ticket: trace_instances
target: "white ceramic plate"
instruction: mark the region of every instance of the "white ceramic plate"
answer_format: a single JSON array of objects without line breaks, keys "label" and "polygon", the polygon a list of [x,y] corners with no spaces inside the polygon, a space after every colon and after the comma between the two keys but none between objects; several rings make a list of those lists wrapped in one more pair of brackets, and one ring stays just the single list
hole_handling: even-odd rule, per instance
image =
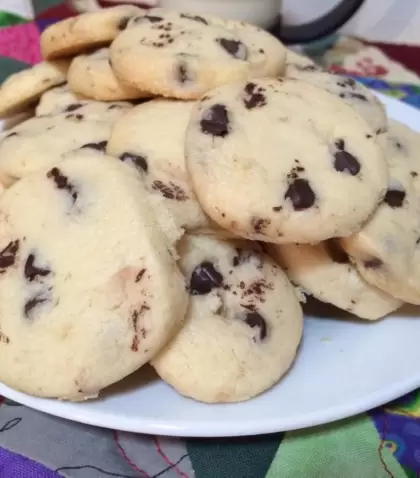
[{"label": "white ceramic plate", "polygon": [[[314,426],[344,418],[365,411],[399,397],[420,386],[420,309],[406,308],[395,316],[378,323],[365,323],[340,319],[338,315],[332,318],[310,316],[306,320],[304,338],[299,356],[292,370],[279,385],[257,398],[244,403],[223,405],[205,405],[182,397],[155,377],[150,369],[143,369],[124,381],[110,388],[99,400],[83,403],[71,403],[34,398],[15,391],[0,383],[0,394],[15,401],[46,413],[89,424],[110,428],[135,432],[177,436],[212,437],[262,434]],[[420,131],[420,112],[395,100],[380,96],[388,110],[390,116]]]}]

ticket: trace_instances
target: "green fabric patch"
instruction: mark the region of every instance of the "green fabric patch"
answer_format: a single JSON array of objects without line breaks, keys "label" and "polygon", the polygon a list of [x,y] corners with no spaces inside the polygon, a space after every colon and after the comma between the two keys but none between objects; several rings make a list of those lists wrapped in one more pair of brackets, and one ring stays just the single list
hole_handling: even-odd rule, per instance
[{"label": "green fabric patch", "polygon": [[311,429],[291,432],[286,433],[285,437],[275,457],[266,478],[391,478],[407,478],[407,475],[390,450],[381,446],[380,438],[372,420],[365,414],[358,417]]},{"label": "green fabric patch", "polygon": [[6,57],[0,57],[0,84],[9,76],[17,72],[25,69],[31,66],[27,64],[18,60]]},{"label": "green fabric patch", "polygon": [[0,28],[8,27],[29,22],[29,20],[22,17],[16,14],[10,12],[0,11]]},{"label": "green fabric patch", "polygon": [[264,478],[269,468],[281,442],[283,434],[273,434],[263,436],[223,439],[211,439],[203,440],[193,439],[187,440],[187,448],[195,473],[195,478]]}]

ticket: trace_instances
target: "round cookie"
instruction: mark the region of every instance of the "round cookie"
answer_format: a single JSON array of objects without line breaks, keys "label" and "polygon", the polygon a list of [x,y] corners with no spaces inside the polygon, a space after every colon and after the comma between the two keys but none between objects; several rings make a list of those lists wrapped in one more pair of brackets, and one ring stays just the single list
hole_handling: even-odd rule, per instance
[{"label": "round cookie", "polygon": [[200,16],[167,11],[162,9],[153,9],[148,14],[132,19],[125,30],[115,39],[110,48],[112,67],[118,77],[137,88],[157,95],[185,99],[196,99],[208,91],[220,85],[243,80],[251,76],[267,76],[274,77],[279,75],[284,71],[285,50],[282,44],[270,34],[251,25],[217,19],[208,15]]},{"label": "round cookie", "polygon": [[59,22],[52,24],[43,31],[40,38],[41,51],[44,59],[53,59],[66,56],[71,56],[88,51],[94,48],[108,45],[126,26],[131,17],[140,15],[145,11],[135,6],[127,5],[121,5],[115,7],[103,9],[96,12],[91,12],[65,19]]},{"label": "round cookie", "polygon": [[281,246],[275,245],[269,245],[269,254],[278,261],[285,271],[292,283],[317,299],[347,311],[363,319],[372,320],[378,320],[399,308],[402,304],[401,300],[396,299],[365,282],[358,273],[355,266],[351,262],[349,257],[335,240],[331,240],[315,245],[290,244]]},{"label": "round cookie", "polygon": [[359,229],[374,210],[385,192],[388,182],[387,165],[373,132],[362,118],[350,107],[332,95],[312,85],[296,80],[259,79],[251,82],[228,85],[213,91],[199,101],[192,114],[186,137],[186,150],[187,164],[197,196],[205,212],[222,227],[246,238],[277,243],[315,243],[333,237],[347,236]]},{"label": "round cookie", "polygon": [[148,211],[147,196],[138,178],[123,164],[105,156],[82,153],[57,164],[49,170],[36,173],[15,184],[0,198],[0,356],[0,381],[20,391],[38,396],[80,400],[96,397],[100,390],[135,371],[153,357],[176,331],[184,316],[188,297],[185,291],[185,282],[167,248],[167,241]]},{"label": "round cookie", "polygon": [[150,194],[151,201],[158,212],[157,216],[167,234],[175,242],[182,236],[184,229],[189,230],[207,227],[208,221],[197,200],[187,173],[185,163],[184,142],[186,130],[194,103],[163,99],[156,99],[137,106],[116,122],[107,147],[107,153],[117,157],[131,165],[142,174],[146,187]]},{"label": "round cookie", "polygon": [[305,81],[315,86],[319,87],[340,98],[359,113],[371,127],[378,136],[387,131],[387,115],[384,107],[380,101],[369,89],[352,79],[330,73],[315,65],[305,64],[300,60],[293,63],[294,55],[292,61],[287,63],[286,68],[286,78],[293,78]]},{"label": "round cookie", "polygon": [[202,236],[186,236],[180,244],[179,251],[181,258],[179,264],[189,286],[190,301],[183,327],[173,340],[152,360],[152,364],[161,377],[183,395],[208,403],[235,402],[250,399],[273,386],[290,368],[295,358],[302,334],[303,324],[302,310],[292,286],[280,268],[267,256],[259,252],[254,246],[243,241],[225,241]]},{"label": "round cookie", "polygon": [[55,86],[66,82],[66,76],[69,63],[62,60],[51,62],[42,62],[30,68],[14,74],[7,78],[0,87],[0,118],[13,115],[21,112],[33,106],[38,100],[44,92]]},{"label": "round cookie", "polygon": [[103,48],[91,53],[75,57],[71,63],[68,74],[68,83],[72,91],[80,95],[97,100],[106,101],[111,101],[132,99],[146,97],[148,95],[135,88],[120,82],[116,77],[109,63],[109,48]]},{"label": "round cookie", "polygon": [[120,103],[78,102],[68,105],[61,114],[36,117],[28,120],[2,134],[0,138],[0,176],[6,178],[7,182],[13,182],[33,172],[46,167],[59,160],[62,155],[80,148],[87,148],[104,151],[111,132],[112,127],[116,120],[125,114],[132,105]]},{"label": "round cookie", "polygon": [[82,100],[82,98],[73,93],[70,89],[67,83],[65,84],[51,89],[44,93],[43,93],[35,110],[36,116],[41,116],[60,113],[68,106],[71,104],[77,103]]},{"label": "round cookie", "polygon": [[405,135],[407,130],[394,121],[389,124],[387,159],[389,163],[390,180],[388,189],[383,201],[371,218],[359,232],[350,237],[341,240],[342,246],[352,258],[356,265],[359,272],[366,281],[394,296],[409,303],[420,304],[420,197],[414,183],[417,178],[417,174],[413,169],[413,160],[410,149],[404,148],[405,138],[400,136],[401,129]]}]

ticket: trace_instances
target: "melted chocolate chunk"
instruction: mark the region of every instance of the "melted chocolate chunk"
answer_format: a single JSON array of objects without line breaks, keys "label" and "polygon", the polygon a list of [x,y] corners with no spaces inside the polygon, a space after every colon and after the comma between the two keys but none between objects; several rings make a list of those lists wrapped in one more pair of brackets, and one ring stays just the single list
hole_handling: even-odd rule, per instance
[{"label": "melted chocolate chunk", "polygon": [[126,28],[129,21],[131,17],[122,17],[118,23],[117,28],[117,29],[121,31],[125,29]]},{"label": "melted chocolate chunk", "polygon": [[402,207],[406,196],[406,192],[404,191],[398,190],[388,189],[385,196],[384,201],[387,205],[394,209]]},{"label": "melted chocolate chunk", "polygon": [[30,282],[34,280],[39,276],[44,277],[50,274],[52,272],[48,269],[44,269],[35,265],[35,256],[34,254],[30,254],[27,259],[24,268],[24,275],[26,279]]},{"label": "melted chocolate chunk", "polygon": [[190,20],[195,21],[201,23],[205,25],[208,25],[208,22],[202,17],[197,15],[195,16],[183,13],[181,13],[180,16],[181,18]]},{"label": "melted chocolate chunk", "polygon": [[137,275],[136,274],[135,283],[136,283],[140,282],[144,275],[146,271],[146,269],[142,269],[142,271],[141,269]]},{"label": "melted chocolate chunk", "polygon": [[380,268],[383,264],[383,262],[378,258],[374,258],[364,261],[364,264],[365,268],[372,269],[376,269]]},{"label": "melted chocolate chunk", "polygon": [[74,103],[67,106],[64,110],[64,112],[71,112],[76,110],[84,106],[83,105],[83,104],[78,103]]},{"label": "melted chocolate chunk", "polygon": [[1,269],[5,269],[14,265],[19,248],[19,240],[16,240],[11,242],[1,251],[0,252],[0,267]]},{"label": "melted chocolate chunk", "polygon": [[345,145],[343,140],[339,140],[336,142],[336,146],[340,150],[334,153],[334,167],[337,172],[344,172],[349,173],[354,176],[360,172],[361,166],[357,158],[348,152],[344,150]]},{"label": "melted chocolate chunk", "polygon": [[53,180],[55,184],[58,189],[67,191],[70,196],[72,197],[73,203],[77,200],[78,194],[75,189],[74,185],[69,182],[68,178],[63,174],[59,168],[55,167],[47,173],[47,177]]},{"label": "melted chocolate chunk", "polygon": [[220,38],[216,40],[219,45],[233,57],[242,60],[246,60],[246,47],[241,41],[231,40],[223,38]]},{"label": "melted chocolate chunk", "polygon": [[27,301],[24,306],[24,315],[26,318],[30,318],[30,315],[34,308],[35,308],[39,305],[47,301],[47,299],[41,295],[37,295]]},{"label": "melted chocolate chunk", "polygon": [[325,247],[328,254],[332,261],[338,264],[346,264],[351,263],[348,254],[344,251],[339,243],[332,239],[325,241]]},{"label": "melted chocolate chunk", "polygon": [[285,194],[285,199],[289,199],[292,203],[293,207],[296,211],[304,210],[312,207],[315,203],[316,197],[314,192],[311,187],[309,182],[305,179],[298,178],[291,183],[288,188]]},{"label": "melted chocolate chunk", "polygon": [[245,315],[245,322],[249,327],[254,328],[259,328],[259,337],[260,341],[263,341],[267,336],[267,328],[268,330],[267,324],[265,320],[258,312],[254,311],[250,312]]},{"label": "melted chocolate chunk", "polygon": [[185,201],[189,199],[188,195],[186,194],[184,190],[177,185],[170,181],[168,185],[159,180],[155,180],[152,185],[152,188],[157,191],[158,191],[167,199],[179,201]]},{"label": "melted chocolate chunk", "polygon": [[101,152],[105,152],[108,142],[107,140],[96,143],[87,143],[79,148],[81,149],[85,148],[89,149],[93,149],[98,151]]},{"label": "melted chocolate chunk", "polygon": [[246,96],[244,100],[245,107],[250,110],[255,108],[265,106],[267,103],[267,99],[264,93],[264,89],[258,86],[254,83],[248,83],[245,87]]},{"label": "melted chocolate chunk", "polygon": [[120,156],[120,160],[124,162],[130,162],[138,169],[143,171],[147,173],[148,171],[148,166],[147,159],[143,156],[128,152],[125,152]]},{"label": "melted chocolate chunk", "polygon": [[191,295],[205,295],[210,293],[213,289],[218,288],[223,284],[223,276],[215,267],[211,262],[205,261],[195,268],[192,273],[189,286]]},{"label": "melted chocolate chunk", "polygon": [[228,134],[230,130],[229,125],[229,119],[227,110],[225,105],[219,104],[214,104],[210,109],[206,110],[202,118],[200,123],[201,129],[203,133],[208,134],[219,137],[224,137]]}]

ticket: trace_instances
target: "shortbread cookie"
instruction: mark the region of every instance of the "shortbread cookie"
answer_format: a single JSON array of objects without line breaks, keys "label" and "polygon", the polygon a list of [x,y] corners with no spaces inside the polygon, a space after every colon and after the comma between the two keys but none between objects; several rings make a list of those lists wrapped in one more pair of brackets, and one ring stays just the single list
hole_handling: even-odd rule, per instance
[{"label": "shortbread cookie", "polygon": [[292,282],[303,291],[322,301],[333,305],[363,319],[372,320],[379,320],[402,306],[402,302],[370,285],[362,279],[349,257],[335,240],[329,240],[314,246],[305,244],[273,245],[268,246],[270,255],[279,262]]},{"label": "shortbread cookie", "polygon": [[85,52],[95,48],[108,45],[126,26],[129,20],[134,16],[139,16],[145,11],[135,6],[127,5],[121,5],[114,7],[104,9],[96,12],[92,12],[65,19],[51,25],[42,32],[40,40],[42,55],[47,59],[70,56]]},{"label": "shortbread cookie", "polygon": [[224,86],[206,95],[195,107],[187,133],[186,144],[187,164],[197,196],[205,212],[222,227],[249,239],[280,243],[315,243],[333,237],[347,236],[359,229],[374,210],[384,194],[388,183],[387,165],[373,132],[362,118],[350,107],[334,96],[310,84],[295,80],[260,79],[255,81]]},{"label": "shortbread cookie", "polygon": [[186,236],[180,246],[180,267],[186,278],[190,295],[190,302],[183,328],[152,362],[159,375],[179,392],[184,395],[205,402],[235,402],[249,399],[272,387],[287,371],[292,365],[301,339],[303,326],[302,311],[292,286],[280,268],[269,258],[244,241],[228,242],[202,236]]},{"label": "shortbread cookie", "polygon": [[387,115],[384,107],[378,98],[367,88],[353,79],[330,73],[314,65],[303,64],[300,60],[296,63],[292,62],[286,64],[286,77],[299,79],[308,82],[325,90],[339,97],[358,112],[378,135],[387,131]]},{"label": "shortbread cookie", "polygon": [[252,76],[267,76],[274,77],[279,75],[284,71],[285,50],[282,44],[270,34],[251,25],[226,21],[208,16],[199,16],[167,11],[162,9],[153,9],[150,13],[131,20],[125,31],[120,34],[111,45],[110,52],[112,67],[120,78],[138,88],[158,95],[186,99],[196,99],[209,90],[223,84],[240,81]]},{"label": "shortbread cookie", "polygon": [[83,98],[76,94],[72,92],[67,83],[65,84],[51,89],[44,93],[43,93],[35,110],[36,116],[41,116],[60,113],[69,105],[77,103],[83,99]]},{"label": "shortbread cookie", "polygon": [[406,135],[406,129],[401,127],[397,122],[391,122],[388,140],[388,158],[390,174],[390,182],[385,198],[372,217],[357,234],[342,240],[342,245],[355,262],[359,272],[365,280],[392,295],[409,303],[420,304],[420,197],[413,180],[417,180],[417,174],[412,168],[410,150],[404,147],[405,137],[400,137],[401,129]]},{"label": "shortbread cookie", "polygon": [[151,200],[158,212],[157,216],[167,234],[176,242],[182,235],[185,229],[189,230],[208,226],[208,221],[200,206],[192,189],[189,177],[186,171],[184,147],[185,133],[194,103],[162,99],[156,99],[135,107],[115,124],[107,148],[108,154],[115,156],[130,165],[142,174],[147,189],[151,195]]},{"label": "shortbread cookie", "polygon": [[68,105],[61,114],[35,117],[0,135],[0,176],[4,176],[9,182],[13,182],[33,172],[46,167],[56,162],[66,153],[82,148],[87,148],[105,151],[107,142],[110,136],[112,127],[116,120],[125,114],[132,105],[120,103],[81,102]]},{"label": "shortbread cookie", "polygon": [[83,96],[97,100],[108,101],[123,100],[141,98],[149,95],[136,89],[119,81],[111,68],[109,61],[109,48],[102,48],[92,53],[81,55],[73,59],[68,74],[68,82],[72,91]]},{"label": "shortbread cookie", "polygon": [[0,381],[16,389],[33,395],[78,400],[94,397],[105,387],[135,371],[155,355],[181,325],[187,303],[184,280],[168,250],[166,240],[149,211],[146,194],[140,180],[124,164],[98,154],[81,155],[62,161],[45,172],[38,172],[15,184],[0,198]]},{"label": "shortbread cookie", "polygon": [[61,60],[62,61],[44,62],[10,76],[0,87],[0,118],[13,115],[21,112],[34,106],[43,93],[55,86],[66,82],[66,76],[69,62]]}]

